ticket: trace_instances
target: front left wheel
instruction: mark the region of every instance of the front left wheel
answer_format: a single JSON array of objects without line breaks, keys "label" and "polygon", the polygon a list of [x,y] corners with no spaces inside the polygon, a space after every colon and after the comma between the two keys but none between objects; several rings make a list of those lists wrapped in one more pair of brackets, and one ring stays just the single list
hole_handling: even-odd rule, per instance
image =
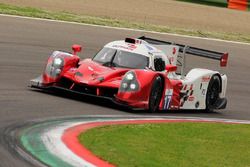
[{"label": "front left wheel", "polygon": [[161,77],[159,76],[157,76],[154,80],[152,85],[150,94],[149,99],[149,111],[152,113],[156,112],[158,110],[162,95],[163,89],[163,82]]}]

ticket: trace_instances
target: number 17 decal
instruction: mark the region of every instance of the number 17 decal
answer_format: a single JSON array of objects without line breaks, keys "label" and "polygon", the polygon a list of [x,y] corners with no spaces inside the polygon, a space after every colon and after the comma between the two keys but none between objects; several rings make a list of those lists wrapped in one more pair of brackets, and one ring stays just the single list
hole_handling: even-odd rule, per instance
[{"label": "number 17 decal", "polygon": [[165,93],[164,104],[164,110],[167,110],[169,107],[172,97],[173,93],[173,89],[167,89]]}]

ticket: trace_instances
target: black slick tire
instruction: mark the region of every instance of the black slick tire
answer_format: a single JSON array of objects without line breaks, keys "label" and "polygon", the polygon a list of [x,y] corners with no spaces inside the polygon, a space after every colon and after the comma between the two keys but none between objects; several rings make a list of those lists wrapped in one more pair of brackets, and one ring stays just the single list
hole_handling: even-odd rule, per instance
[{"label": "black slick tire", "polygon": [[149,109],[148,107],[149,111],[149,112],[153,113],[157,111],[158,110],[162,95],[163,91],[163,82],[161,77],[159,76],[157,76],[154,80],[152,85],[151,90],[149,97],[149,104],[148,102]]},{"label": "black slick tire", "polygon": [[218,75],[213,75],[212,78],[211,78],[209,83],[207,92],[206,97],[206,111],[211,112],[215,109],[216,103],[219,98],[220,89],[221,85],[221,83],[220,79]]}]

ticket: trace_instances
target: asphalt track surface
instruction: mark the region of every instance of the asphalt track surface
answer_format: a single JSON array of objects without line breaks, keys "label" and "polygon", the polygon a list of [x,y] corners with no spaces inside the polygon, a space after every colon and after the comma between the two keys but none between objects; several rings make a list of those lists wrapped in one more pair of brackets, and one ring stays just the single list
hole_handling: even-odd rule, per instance
[{"label": "asphalt track surface", "polygon": [[[196,117],[218,118],[235,119],[250,120],[250,111],[249,107],[250,99],[250,70],[250,58],[248,54],[250,53],[250,45],[236,44],[198,39],[146,33],[89,26],[34,20],[0,16],[0,129],[15,123],[35,119],[56,117],[86,115],[122,115],[126,116],[131,115],[146,115]],[[113,40],[122,39],[126,37],[136,37],[142,35],[162,39],[218,51],[226,51],[230,53],[229,62],[229,66],[224,69],[219,69],[219,62],[189,56],[187,62],[188,66],[199,67],[205,67],[213,69],[217,69],[228,75],[228,87],[227,91],[228,103],[227,109],[219,112],[209,113],[204,112],[188,111],[148,114],[144,112],[132,112],[125,109],[121,109],[110,102],[87,98],[75,98],[49,94],[31,90],[27,87],[29,80],[38,76],[42,71],[45,65],[46,60],[53,50],[62,50],[71,51],[71,45],[77,43],[84,46],[83,52],[79,54],[81,58],[92,57],[104,44]],[[0,167],[30,166],[27,163],[14,156],[1,145],[0,148]]]}]

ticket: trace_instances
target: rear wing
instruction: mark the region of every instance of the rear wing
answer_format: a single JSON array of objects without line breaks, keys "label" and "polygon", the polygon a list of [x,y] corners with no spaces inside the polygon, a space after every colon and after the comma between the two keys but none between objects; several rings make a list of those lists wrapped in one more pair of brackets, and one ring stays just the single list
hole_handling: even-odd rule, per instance
[{"label": "rear wing", "polygon": [[169,45],[173,44],[179,46],[179,52],[183,53],[185,55],[186,53],[189,54],[206,58],[214,59],[215,60],[219,60],[220,62],[220,66],[222,67],[226,67],[227,65],[228,57],[228,53],[224,53],[208,50],[203,49],[189,46],[181,44],[178,44],[166,41],[162,41],[157,39],[149,38],[144,36],[137,38],[143,40],[149,43],[149,44],[158,45]]}]

